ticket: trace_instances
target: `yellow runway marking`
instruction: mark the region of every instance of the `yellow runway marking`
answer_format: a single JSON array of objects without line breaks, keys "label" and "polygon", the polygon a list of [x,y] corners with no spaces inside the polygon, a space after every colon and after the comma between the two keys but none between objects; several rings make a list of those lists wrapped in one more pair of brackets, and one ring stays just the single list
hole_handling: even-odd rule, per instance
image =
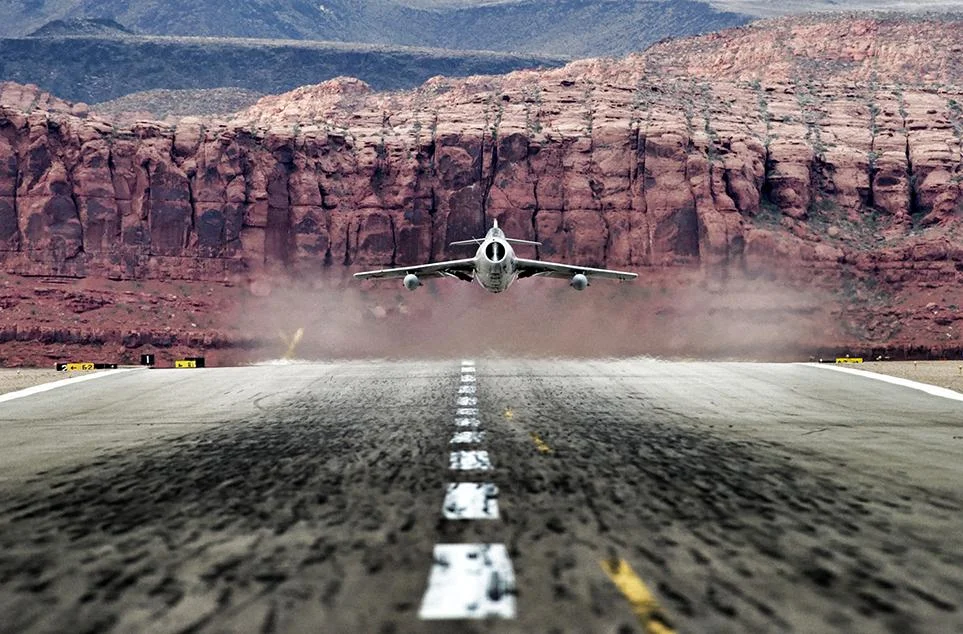
[{"label": "yellow runway marking", "polygon": [[284,332],[279,332],[279,335],[282,341],[287,347],[285,352],[282,358],[288,360],[293,358],[297,346],[300,342],[304,333],[304,328],[298,328],[289,339]]},{"label": "yellow runway marking", "polygon": [[633,611],[646,634],[675,634],[675,630],[669,625],[655,597],[643,582],[634,572],[626,561],[615,558],[601,561],[601,566],[615,585],[629,601]]},{"label": "yellow runway marking", "polygon": [[538,435],[533,432],[530,434],[534,444],[536,448],[540,453],[545,454],[552,453],[553,451]]}]

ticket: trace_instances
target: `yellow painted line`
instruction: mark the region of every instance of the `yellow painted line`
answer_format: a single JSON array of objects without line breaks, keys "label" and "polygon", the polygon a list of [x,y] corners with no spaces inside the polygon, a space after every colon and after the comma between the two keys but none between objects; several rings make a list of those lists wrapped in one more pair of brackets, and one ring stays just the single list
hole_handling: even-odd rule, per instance
[{"label": "yellow painted line", "polygon": [[530,434],[533,442],[536,448],[540,453],[545,454],[551,453],[554,451],[534,432]]},{"label": "yellow painted line", "polygon": [[304,332],[304,328],[298,328],[290,338],[283,332],[278,332],[283,343],[287,346],[284,354],[282,358],[288,360],[293,358],[295,351],[303,336]]},{"label": "yellow painted line", "polygon": [[646,634],[675,634],[675,631],[668,622],[653,594],[631,568],[625,560],[613,558],[601,561],[601,566],[608,575],[614,584],[628,600],[635,615]]}]

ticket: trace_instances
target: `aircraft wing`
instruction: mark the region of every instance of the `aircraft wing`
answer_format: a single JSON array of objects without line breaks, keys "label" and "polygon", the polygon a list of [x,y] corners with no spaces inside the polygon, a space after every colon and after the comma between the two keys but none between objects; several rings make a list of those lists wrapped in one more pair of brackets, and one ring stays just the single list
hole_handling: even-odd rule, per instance
[{"label": "aircraft wing", "polygon": [[402,278],[409,274],[414,274],[421,278],[446,277],[455,277],[467,281],[472,281],[475,270],[475,262],[474,258],[448,261],[426,264],[354,273],[354,277],[360,279],[379,279]]},{"label": "aircraft wing", "polygon": [[538,276],[557,278],[570,278],[578,273],[590,278],[617,279],[622,281],[634,279],[638,276],[636,273],[555,263],[537,260],[517,259],[516,264],[519,278]]}]

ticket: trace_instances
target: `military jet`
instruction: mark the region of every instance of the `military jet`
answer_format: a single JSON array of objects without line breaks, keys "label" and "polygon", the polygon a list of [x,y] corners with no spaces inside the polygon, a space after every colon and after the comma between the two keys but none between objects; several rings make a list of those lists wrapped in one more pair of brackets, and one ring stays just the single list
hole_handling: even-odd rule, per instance
[{"label": "military jet", "polygon": [[622,281],[636,279],[636,273],[568,265],[516,257],[512,244],[538,246],[538,242],[507,238],[496,221],[485,237],[453,242],[450,246],[479,245],[473,258],[355,273],[354,277],[361,279],[384,279],[403,278],[403,284],[409,290],[414,290],[420,286],[423,278],[452,277],[470,282],[474,279],[485,289],[494,293],[505,291],[517,279],[531,277],[543,277],[569,279],[569,285],[576,290],[584,290],[589,284],[589,278],[616,279]]}]

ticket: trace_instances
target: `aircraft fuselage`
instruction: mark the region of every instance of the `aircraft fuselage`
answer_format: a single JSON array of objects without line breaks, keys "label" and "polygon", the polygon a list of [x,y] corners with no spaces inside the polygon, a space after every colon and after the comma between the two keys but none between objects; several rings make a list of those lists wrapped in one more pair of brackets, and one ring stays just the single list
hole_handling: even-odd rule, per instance
[{"label": "aircraft fuselage", "polygon": [[478,247],[475,257],[475,277],[479,284],[488,291],[497,293],[507,290],[517,277],[516,257],[512,246],[505,240],[505,236],[501,229],[494,227],[487,234],[484,240]]}]

